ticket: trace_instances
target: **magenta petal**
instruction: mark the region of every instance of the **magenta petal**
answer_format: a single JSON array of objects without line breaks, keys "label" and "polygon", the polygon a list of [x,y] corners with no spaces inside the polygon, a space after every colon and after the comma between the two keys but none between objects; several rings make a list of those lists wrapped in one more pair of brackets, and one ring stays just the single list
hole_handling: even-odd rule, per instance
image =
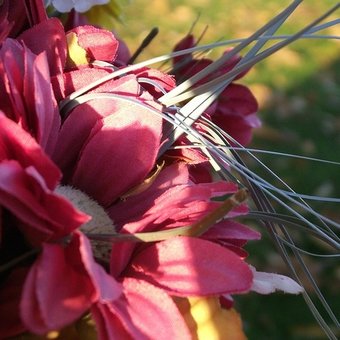
[{"label": "magenta petal", "polygon": [[7,159],[13,159],[18,161],[22,167],[27,167],[32,166],[38,170],[38,171],[43,177],[49,189],[54,189],[58,182],[61,176],[60,172],[53,162],[48,158],[40,147],[32,137],[15,123],[1,114],[0,111],[0,161]]},{"label": "magenta petal", "polygon": [[[175,52],[190,48],[196,45],[196,40],[192,34],[188,34],[180,41],[174,46],[173,52]],[[178,56],[173,58],[173,63],[175,67],[178,66],[187,67],[186,62],[192,60],[192,54],[189,54],[189,53],[182,56]]]},{"label": "magenta petal", "polygon": [[27,30],[18,37],[18,40],[23,42],[33,53],[37,54],[46,51],[48,61],[51,75],[62,73],[66,60],[66,55],[67,51],[66,40],[64,29],[60,21],[56,17],[45,21]]},{"label": "magenta petal", "polygon": [[254,96],[251,92],[246,86],[238,84],[231,84],[224,90],[219,98],[218,103],[218,107],[215,114],[212,115],[213,120],[216,116],[223,115],[235,115],[244,116],[249,115],[255,113],[258,109],[258,105],[256,100]]},{"label": "magenta petal", "polygon": [[31,126],[29,127],[28,117],[26,113],[25,100],[23,93],[23,80],[25,76],[25,63],[29,57],[34,58],[33,54],[30,52],[25,55],[23,48],[16,40],[11,39],[7,39],[3,44],[0,50],[0,68],[1,72],[0,77],[0,86],[1,94],[0,109],[10,118],[21,125],[26,130],[30,130]]},{"label": "magenta petal", "polygon": [[[61,122],[56,101],[53,94],[46,55],[43,53],[34,58],[32,64],[25,65],[27,68],[26,74],[24,80],[24,95],[30,111],[27,115],[31,115],[31,119],[36,120],[35,135],[37,140],[44,150],[49,154],[51,154],[57,141],[57,137]],[[26,118],[29,120],[30,117]]]},{"label": "magenta petal", "polygon": [[159,147],[162,123],[161,119],[147,109],[135,104],[122,102],[119,110],[113,114],[104,118],[96,124],[90,137],[82,152],[77,168],[72,179],[72,184],[87,193],[99,202],[102,206],[108,206],[129,189],[140,183],[153,168]]},{"label": "magenta petal", "polygon": [[250,289],[252,282],[252,273],[247,264],[245,263],[231,251],[211,242],[197,238],[183,237],[179,237],[157,243],[147,248],[136,255],[126,275],[145,280],[150,282],[166,290],[174,295],[183,296],[192,295],[197,296],[244,292]]},{"label": "magenta petal", "polygon": [[126,267],[131,259],[131,257],[135,248],[136,248],[136,244],[131,242],[116,242],[112,244],[111,258],[110,261],[110,274],[114,277],[119,277]]},{"label": "magenta petal", "polygon": [[50,330],[60,329],[78,318],[89,308],[96,293],[91,281],[85,272],[79,256],[72,257],[66,256],[76,252],[68,250],[71,245],[65,248],[57,244],[44,244],[42,253],[31,269],[26,280],[23,292],[21,304],[21,316],[24,323],[28,329],[37,334],[43,334]]},{"label": "magenta petal", "polygon": [[176,85],[174,77],[160,71],[156,69],[144,68],[134,72],[139,80],[142,87],[155,98],[158,98],[164,94],[159,88],[155,87],[149,83],[143,82],[143,78],[153,82],[157,84],[164,90],[168,92],[173,89]]},{"label": "magenta petal", "polygon": [[97,303],[91,307],[91,314],[94,320],[96,325],[96,329],[98,336],[99,340],[111,340],[122,339],[126,340],[141,339],[141,334],[132,326],[131,321],[129,323],[129,316],[123,317],[126,315],[117,314],[115,309],[112,306],[112,304],[102,303]]},{"label": "magenta petal", "polygon": [[202,235],[204,238],[212,240],[214,239],[229,240],[257,240],[261,238],[261,234],[257,231],[253,230],[245,225],[239,223],[232,220],[227,219],[221,221],[215,225]]},{"label": "magenta petal", "polygon": [[5,207],[15,215],[23,223],[19,225],[26,237],[33,244],[39,245],[43,241],[50,239],[57,239],[66,236],[73,230],[89,220],[89,216],[75,209],[72,204],[63,197],[55,194],[46,187],[43,180],[33,167],[22,169],[20,165],[15,161],[2,161],[0,164],[0,204]]},{"label": "magenta petal", "polygon": [[92,254],[91,246],[89,241],[83,234],[78,231],[73,233],[73,237],[77,244],[76,248],[78,248],[81,256],[82,263],[93,283],[96,289],[98,298],[101,302],[108,301],[112,301],[118,298],[121,294],[122,289],[121,286],[112,276],[108,275],[104,269],[94,261]]},{"label": "magenta petal", "polygon": [[44,52],[36,57],[26,46],[22,46],[16,41],[9,39],[3,45],[0,55],[0,67],[4,73],[0,77],[0,89],[3,93],[1,98],[0,107],[8,117],[15,121],[25,130],[29,132],[48,153],[52,151],[55,143],[58,130],[60,126],[60,119],[55,98],[52,90],[47,60]]},{"label": "magenta petal", "polygon": [[[129,336],[121,337],[123,339],[129,338],[150,340],[163,339],[192,339],[189,330],[175,304],[171,298],[162,290],[146,282],[128,278],[123,280],[124,293],[124,297],[107,306],[111,312],[111,317],[106,313],[106,328],[107,334],[115,334],[115,322],[109,322],[119,316],[121,323],[125,328]],[[112,337],[108,336],[107,339],[115,339],[120,337]],[[117,329],[121,332],[121,328]]]},{"label": "magenta petal", "polygon": [[86,50],[87,56],[92,60],[99,60],[111,62],[115,59],[118,49],[118,42],[112,33],[112,32],[92,26],[84,25],[86,26],[79,26],[70,31],[77,35],[79,45]]},{"label": "magenta petal", "polygon": [[41,255],[32,267],[25,282],[21,304],[21,313],[22,319],[27,328],[36,333],[42,334],[48,331],[62,328],[78,318],[89,309],[92,304],[101,299],[110,301],[119,297],[121,291],[120,286],[113,278],[106,274],[102,268],[94,262],[89,243],[81,233],[74,233],[69,244],[65,245],[55,244],[44,244]]}]

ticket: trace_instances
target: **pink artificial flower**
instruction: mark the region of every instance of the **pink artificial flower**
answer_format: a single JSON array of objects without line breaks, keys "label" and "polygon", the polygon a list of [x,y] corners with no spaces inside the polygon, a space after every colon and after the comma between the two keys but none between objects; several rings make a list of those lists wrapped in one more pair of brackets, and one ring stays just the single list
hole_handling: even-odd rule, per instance
[{"label": "pink artificial flower", "polygon": [[[243,145],[247,145],[250,143],[253,129],[260,126],[260,121],[256,114],[258,107],[257,101],[249,89],[245,86],[232,82],[220,95],[216,102],[207,111],[210,116],[212,121],[226,132],[238,142]],[[197,59],[193,58],[192,54],[187,54],[173,58],[173,71],[178,82],[182,82],[210,65],[213,61],[206,58]],[[230,60],[211,76],[203,78],[197,85],[200,85],[229,71],[235,67],[237,63],[241,60],[241,56],[235,56]],[[196,45],[194,37],[190,34],[176,45],[174,51],[177,51],[193,47]],[[241,78],[248,71],[245,71],[236,77],[235,80]],[[226,53],[231,50],[227,50]]]},{"label": "pink artificial flower", "polygon": [[[19,35],[17,40],[6,39],[0,51],[1,94],[0,109],[5,113],[0,115],[1,130],[0,137],[0,193],[1,205],[10,213],[3,216],[5,226],[11,220],[24,237],[25,245],[16,256],[26,252],[32,246],[41,248],[34,262],[26,265],[29,274],[20,277],[24,282],[18,285],[17,295],[22,288],[20,312],[14,307],[13,320],[19,321],[12,331],[12,335],[24,328],[39,334],[65,326],[81,316],[86,310],[90,309],[102,339],[111,339],[117,335],[141,338],[157,338],[162,330],[176,338],[189,338],[188,329],[170,295],[214,295],[249,291],[252,283],[252,271],[238,254],[221,244],[223,237],[217,237],[210,241],[204,238],[182,237],[147,245],[121,243],[113,246],[110,275],[94,260],[89,240],[79,229],[88,221],[89,216],[79,211],[56,190],[60,183],[79,189],[97,202],[108,212],[119,232],[129,232],[158,230],[190,224],[216,208],[221,203],[210,201],[212,197],[235,192],[236,186],[224,182],[196,184],[190,181],[187,166],[183,164],[165,165],[152,184],[140,192],[130,190],[143,183],[154,166],[162,139],[162,119],[148,108],[162,112],[162,108],[153,98],[159,96],[158,90],[138,82],[138,77],[150,77],[162,83],[164,88],[173,86],[172,78],[157,71],[144,69],[98,86],[92,93],[117,94],[117,98],[91,100],[75,107],[60,121],[57,103],[74,91],[112,71],[85,66],[73,69],[65,69],[67,55],[65,34],[58,20],[52,18]],[[106,50],[109,58],[114,58],[117,41],[105,32],[103,39],[109,38],[114,46]],[[85,32],[84,48],[91,60],[91,46],[87,45]],[[8,290],[13,279],[9,276],[3,290]],[[95,30],[86,27],[75,31],[87,30],[90,36]],[[155,315],[162,317],[156,328]],[[67,278],[59,285],[61,277]],[[244,240],[249,239],[246,231]]]},{"label": "pink artificial flower", "polygon": [[[96,301],[100,298],[116,299],[121,293],[120,285],[93,260],[91,248],[88,241],[77,229],[91,218],[79,211],[68,201],[53,191],[60,178],[60,172],[44,153],[34,139],[12,121],[0,113],[0,204],[7,213],[2,216],[3,236],[2,251],[11,259],[26,253],[30,245],[38,248],[39,254],[26,276],[21,274],[15,287],[12,286],[11,275],[2,286],[2,296],[6,296],[5,292],[12,291],[12,295],[21,296],[20,307],[20,323],[18,316],[18,301],[12,303],[16,308],[10,308],[9,319],[18,321],[8,329],[6,324],[1,322],[1,334],[10,336],[23,329],[23,324],[40,335],[51,329],[58,329],[79,318]],[[18,231],[24,236],[23,242],[15,247],[8,243],[8,238],[17,237]],[[62,284],[56,284],[62,277],[68,277]],[[0,310],[6,306],[2,302]]]}]

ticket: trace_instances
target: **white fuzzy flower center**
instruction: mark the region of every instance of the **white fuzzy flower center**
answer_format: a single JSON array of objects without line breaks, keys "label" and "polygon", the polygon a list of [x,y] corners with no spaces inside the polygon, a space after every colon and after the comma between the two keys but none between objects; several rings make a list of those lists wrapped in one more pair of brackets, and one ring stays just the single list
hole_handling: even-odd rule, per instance
[{"label": "white fuzzy flower center", "polygon": [[[102,207],[95,201],[81,191],[70,186],[59,186],[56,188],[56,192],[61,195],[68,199],[76,208],[83,212],[92,217],[91,220],[80,227],[80,230],[86,234],[94,233],[95,234],[111,234],[115,232],[115,228],[113,222]],[[111,244],[97,241],[90,241],[93,248],[94,256],[101,259],[101,260],[108,261],[110,257]]]}]

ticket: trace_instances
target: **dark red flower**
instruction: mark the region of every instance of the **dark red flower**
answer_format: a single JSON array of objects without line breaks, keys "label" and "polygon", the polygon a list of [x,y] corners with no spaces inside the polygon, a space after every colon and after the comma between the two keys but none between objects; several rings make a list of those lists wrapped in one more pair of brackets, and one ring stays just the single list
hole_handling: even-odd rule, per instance
[{"label": "dark red flower", "polygon": [[[208,111],[212,121],[226,132],[239,143],[246,146],[250,143],[253,129],[260,126],[260,121],[256,114],[258,107],[257,101],[251,92],[246,86],[233,83],[232,81],[219,96],[217,101]],[[188,79],[211,64],[212,60],[205,58],[198,59],[194,58],[192,54],[187,54],[173,58],[173,71],[178,82],[182,82]],[[241,61],[241,56],[235,55],[210,76],[205,77],[196,84],[201,85],[230,71]],[[196,43],[193,35],[188,35],[176,45],[174,51],[178,51],[189,48],[194,47]],[[233,79],[236,80],[244,76],[249,71],[246,70]],[[230,49],[224,52],[230,52]],[[236,144],[231,141],[234,146]]]}]

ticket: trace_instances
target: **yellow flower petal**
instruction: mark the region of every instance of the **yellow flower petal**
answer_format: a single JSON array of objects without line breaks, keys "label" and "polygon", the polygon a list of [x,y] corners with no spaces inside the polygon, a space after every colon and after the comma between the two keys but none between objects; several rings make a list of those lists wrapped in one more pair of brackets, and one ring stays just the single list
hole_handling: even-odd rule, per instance
[{"label": "yellow flower petal", "polygon": [[218,298],[214,297],[192,297],[188,298],[175,298],[175,301],[189,328],[194,340],[203,340],[207,339],[212,340],[245,340],[246,338],[242,328],[242,322],[238,313],[233,309],[228,310],[221,307]]},{"label": "yellow flower petal", "polygon": [[77,35],[73,32],[70,32],[66,34],[68,50],[67,67],[72,67],[80,65],[84,65],[88,64],[87,55],[85,49],[82,48],[78,43],[78,39]]}]

